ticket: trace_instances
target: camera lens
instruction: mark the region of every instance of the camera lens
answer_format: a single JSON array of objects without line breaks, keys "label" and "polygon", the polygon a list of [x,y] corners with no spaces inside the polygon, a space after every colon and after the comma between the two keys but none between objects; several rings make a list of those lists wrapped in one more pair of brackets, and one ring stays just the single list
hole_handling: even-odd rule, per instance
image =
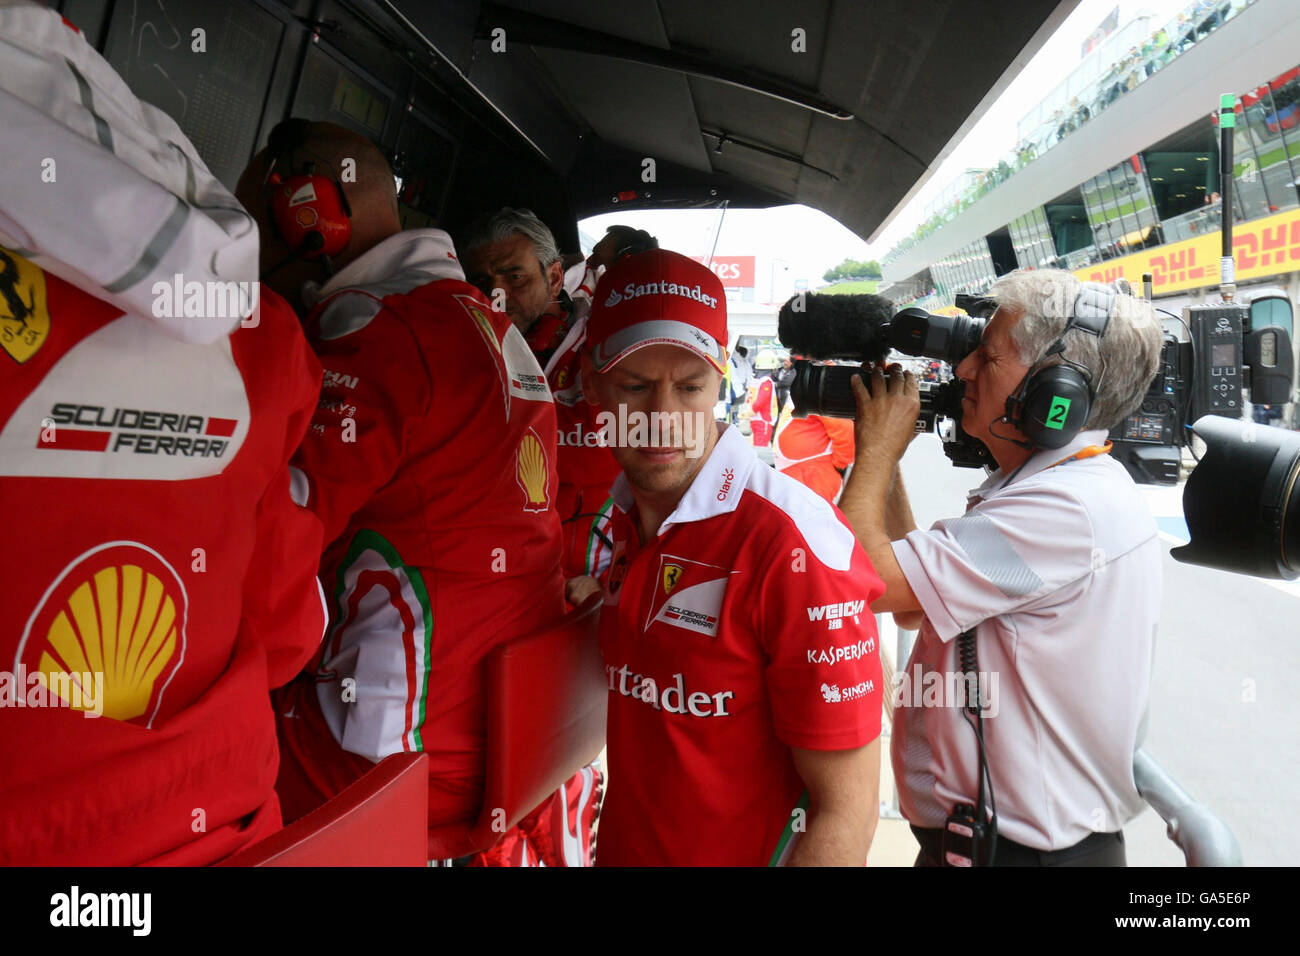
[{"label": "camera lens", "polygon": [[801,361],[795,363],[795,376],[791,384],[790,394],[794,404],[794,414],[798,417],[804,417],[811,414],[854,419],[857,407],[851,384],[852,377],[860,371],[857,367],[816,365],[810,362]]},{"label": "camera lens", "polygon": [[889,326],[889,343],[891,347],[908,355],[921,356],[944,361],[955,368],[962,360],[979,346],[986,320],[966,315],[951,316],[931,314],[919,308],[907,308],[896,314]]},{"label": "camera lens", "polygon": [[1211,415],[1200,418],[1192,428],[1206,442],[1207,451],[1186,482],[1182,507],[1191,538],[1190,544],[1171,550],[1176,560],[1260,577],[1294,579],[1300,571],[1300,435],[1289,431]]}]

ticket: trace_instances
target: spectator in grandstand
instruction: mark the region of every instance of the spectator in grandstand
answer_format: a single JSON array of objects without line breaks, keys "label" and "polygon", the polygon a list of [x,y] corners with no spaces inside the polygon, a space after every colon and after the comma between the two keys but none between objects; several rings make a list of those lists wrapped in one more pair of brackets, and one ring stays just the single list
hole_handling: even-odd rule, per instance
[{"label": "spectator in grandstand", "polygon": [[600,574],[603,569],[593,563],[602,550],[593,546],[603,532],[609,490],[620,469],[600,436],[595,409],[584,392],[579,355],[590,311],[592,290],[604,269],[622,256],[658,246],[657,240],[644,231],[621,225],[610,226],[580,271],[574,269],[556,291],[554,284],[558,272],[558,246],[549,228],[529,211],[504,208],[470,227],[463,254],[470,278],[490,300],[504,301],[506,310],[525,337],[542,367],[555,399],[558,423],[558,487],[556,500],[564,532],[564,568],[566,579]]},{"label": "spectator in grandstand", "polygon": [[[705,266],[675,253],[653,249],[615,262],[598,285],[583,360],[585,378],[598,405],[630,424],[613,451],[624,469],[614,488],[612,563],[605,589],[601,644],[609,680],[608,750],[611,786],[601,824],[598,861],[601,865],[757,865],[779,863],[862,865],[877,818],[882,681],[875,626],[868,603],[880,595],[879,581],[840,515],[806,487],[765,467],[733,426],[713,422],[711,411],[726,359],[726,300],[720,280]],[[670,421],[667,432],[638,439],[637,422],[664,420]]]},{"label": "spectator in grandstand", "polygon": [[215,179],[174,120],[137,97],[88,42],[53,11],[31,4],[0,6],[0,123],[7,132],[0,192],[0,467],[7,547],[0,551],[0,667],[0,768],[0,864],[58,866],[193,865],[214,863],[279,830],[282,817],[273,787],[277,755],[269,689],[292,678],[319,643],[325,621],[316,575],[321,523],[291,500],[288,456],[302,436],[316,403],[321,371],[290,308],[271,291],[257,292],[258,231],[232,195]]},{"label": "spectator in grandstand", "polygon": [[[290,118],[271,132],[269,148],[258,154],[239,181],[239,197],[271,235],[272,167],[294,177],[307,167],[341,168],[349,158],[356,167],[356,182],[316,182],[314,191],[344,190],[353,231],[333,276],[302,288],[307,335],[325,368],[321,402],[296,457],[295,495],[325,523],[322,577],[331,586],[329,637],[305,673],[276,698],[283,758],[278,787],[288,815],[296,817],[334,796],[389,754],[420,749],[429,755],[429,826],[474,821],[480,812],[484,784],[486,713],[483,661],[492,649],[563,614],[559,516],[555,508],[556,411],[540,367],[506,313],[496,311],[464,278],[449,235],[435,228],[399,231],[392,174],[384,157],[370,141],[340,126]],[[554,834],[567,823],[563,791],[477,861],[505,865],[539,857],[551,865],[581,865],[589,855],[593,805],[575,808],[588,846],[566,856]],[[450,357],[456,373],[443,374]]]},{"label": "spectator in grandstand", "polygon": [[[1104,286],[1083,285],[1067,271],[1021,270],[1000,278],[987,293],[999,304],[977,349],[956,368],[966,385],[962,427],[985,444],[1000,467],[971,496],[965,516],[937,522],[928,532],[916,529],[896,465],[913,436],[920,397],[911,375],[873,373],[870,391],[855,377],[857,459],[840,504],[887,586],[874,611],[889,610],[906,625],[920,624],[920,634],[904,671],[928,687],[954,670],[954,638],[969,646],[982,675],[998,675],[999,687],[985,685],[984,716],[996,707],[996,732],[983,736],[997,816],[996,865],[1124,865],[1122,827],[1144,807],[1133,781],[1132,762],[1145,730],[1155,633],[1161,606],[1161,547],[1154,522],[1126,469],[1108,455],[1107,431],[1138,406],[1158,364],[1162,332],[1150,305]],[[943,829],[956,804],[976,804],[979,777],[976,738],[958,693],[943,706],[923,706],[919,690],[896,697],[892,760],[902,808],[921,844],[918,865],[938,865],[943,859]]]}]

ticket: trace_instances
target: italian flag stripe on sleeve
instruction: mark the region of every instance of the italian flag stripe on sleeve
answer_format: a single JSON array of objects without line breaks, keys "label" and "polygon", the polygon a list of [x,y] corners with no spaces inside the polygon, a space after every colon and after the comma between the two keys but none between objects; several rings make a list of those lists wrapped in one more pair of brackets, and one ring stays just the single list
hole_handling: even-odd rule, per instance
[{"label": "italian flag stripe on sleeve", "polygon": [[598,516],[593,519],[589,527],[585,566],[585,574],[599,578],[604,570],[601,566],[602,557],[608,560],[608,549],[602,540],[601,533],[608,529],[610,521],[610,515],[613,505],[612,496],[605,500],[598,512]]},{"label": "italian flag stripe on sleeve", "polygon": [[810,793],[805,790],[792,810],[790,814],[785,827],[768,862],[768,866],[782,866],[797,842],[797,835],[806,831],[807,817],[807,811],[810,801]]}]

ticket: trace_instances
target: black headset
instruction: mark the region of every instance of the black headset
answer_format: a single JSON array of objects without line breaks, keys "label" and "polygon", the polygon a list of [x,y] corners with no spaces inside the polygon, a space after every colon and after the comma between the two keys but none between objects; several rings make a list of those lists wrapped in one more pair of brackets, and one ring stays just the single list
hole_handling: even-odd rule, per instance
[{"label": "black headset", "polygon": [[[1127,291],[1122,279],[1110,286],[1089,282],[1083,283],[1073,305],[1072,313],[1060,335],[1039,360],[1028,370],[1015,391],[1007,397],[1004,416],[999,420],[1019,429],[1028,441],[1016,444],[1041,449],[1057,449],[1069,444],[1086,425],[1095,397],[1094,372],[1064,356],[1066,337],[1072,329],[1101,338],[1105,334],[1116,295]],[[1061,360],[1059,364],[1045,364],[1058,354]]]}]

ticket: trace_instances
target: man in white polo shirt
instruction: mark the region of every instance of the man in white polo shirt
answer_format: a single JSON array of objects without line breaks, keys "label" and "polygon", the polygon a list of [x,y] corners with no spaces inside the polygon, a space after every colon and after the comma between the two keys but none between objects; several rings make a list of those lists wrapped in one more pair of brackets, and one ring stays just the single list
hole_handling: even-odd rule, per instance
[{"label": "man in white polo shirt", "polygon": [[882,679],[871,603],[882,585],[840,513],[809,489],[763,465],[736,429],[713,421],[712,410],[726,360],[726,302],[721,283],[709,269],[679,254],[653,249],[613,263],[595,290],[582,377],[610,424],[607,433],[623,472],[613,486],[610,559],[600,637],[609,683],[609,786],[598,840],[597,865],[665,865],[864,864],[877,817]]},{"label": "man in white polo shirt", "polygon": [[[1000,467],[971,495],[965,515],[916,531],[896,466],[912,435],[919,399],[912,374],[874,375],[870,394],[858,379],[857,463],[839,503],[888,588],[876,607],[921,628],[912,656],[900,674],[891,751],[902,809],[922,845],[918,865],[963,864],[971,845],[945,833],[958,805],[975,806],[980,796],[980,747],[968,712],[934,688],[958,686],[960,635],[970,631],[983,691],[983,747],[996,814],[994,865],[1125,865],[1122,828],[1143,806],[1132,776],[1133,755],[1144,737],[1154,642],[1161,604],[1161,550],[1154,522],[1127,471],[1108,454],[1107,431],[1135,408],[1154,376],[1162,340],[1151,306],[1103,286],[1082,286],[1069,272],[1039,270],[1005,275],[988,293],[999,304],[978,347],[955,370],[965,384],[962,425],[986,444]],[[989,840],[975,860],[988,863]]]}]

